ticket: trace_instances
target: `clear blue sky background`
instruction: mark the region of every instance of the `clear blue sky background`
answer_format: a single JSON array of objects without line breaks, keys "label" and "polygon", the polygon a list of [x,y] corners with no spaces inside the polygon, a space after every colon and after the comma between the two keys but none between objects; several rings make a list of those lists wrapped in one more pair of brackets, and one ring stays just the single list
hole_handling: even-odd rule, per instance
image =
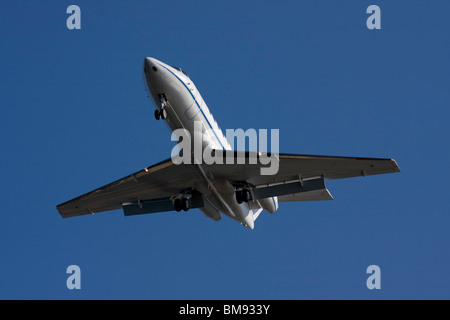
[{"label": "clear blue sky background", "polygon": [[[1,110],[0,259],[0,299],[392,299],[449,298],[449,247],[450,207],[448,203],[450,90],[449,1],[278,1],[269,4],[262,1],[72,1],[8,1],[2,4],[0,19]],[[173,146],[166,125],[153,119],[154,106],[145,94],[142,77],[142,62],[147,55],[184,68],[193,79],[222,129],[280,129],[280,151],[288,153],[396,158],[402,173],[334,181],[326,184],[336,200],[325,202],[283,203],[275,214],[261,213],[252,232],[226,217],[214,223],[196,209],[186,214],[169,213],[126,217],[119,211],[63,220],[57,212],[56,205],[169,157]],[[72,3],[81,6],[81,30],[66,29],[66,8]],[[373,3],[381,6],[381,30],[366,29],[366,8]],[[381,267],[381,290],[366,289],[366,268],[373,263]],[[81,290],[66,289],[66,267],[75,264],[81,267]]]}]

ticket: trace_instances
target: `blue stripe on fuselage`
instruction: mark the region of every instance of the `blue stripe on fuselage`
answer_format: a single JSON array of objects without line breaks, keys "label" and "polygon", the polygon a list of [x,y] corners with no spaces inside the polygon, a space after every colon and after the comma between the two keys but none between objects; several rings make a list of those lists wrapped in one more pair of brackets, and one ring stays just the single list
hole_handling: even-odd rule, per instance
[{"label": "blue stripe on fuselage", "polygon": [[184,86],[190,94],[192,97],[197,106],[213,132],[221,146],[224,151],[225,149],[217,135],[214,129],[211,125],[203,111],[199,105],[197,101],[193,95],[191,91],[183,81],[174,73],[166,67],[163,65],[159,64],[159,65],[167,70],[177,78]]}]

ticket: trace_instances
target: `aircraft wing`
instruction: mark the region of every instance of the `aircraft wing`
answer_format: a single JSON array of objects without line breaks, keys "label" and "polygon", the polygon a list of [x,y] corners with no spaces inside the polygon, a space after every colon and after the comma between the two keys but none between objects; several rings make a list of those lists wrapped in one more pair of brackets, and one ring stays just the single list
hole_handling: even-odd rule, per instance
[{"label": "aircraft wing", "polygon": [[[280,196],[280,201],[328,200],[332,198],[325,186],[324,179],[337,179],[387,173],[401,171],[393,159],[317,156],[313,155],[278,154],[278,171],[273,175],[261,175],[261,168],[271,166],[262,164],[258,160],[256,164],[249,164],[249,157],[258,155],[256,153],[234,151],[232,156],[234,160],[231,165],[225,161],[221,164],[202,165],[205,174],[213,181],[217,179],[227,180],[238,186],[245,183],[252,186],[253,200],[276,196]],[[196,184],[204,179],[197,166],[193,164],[173,164],[172,159],[168,159],[64,203],[57,206],[58,211],[64,218],[118,209],[124,209],[125,214],[147,213],[174,210],[171,200],[172,196],[179,194],[183,190],[193,190],[195,195],[192,208],[201,207],[203,203],[200,195],[194,191]],[[243,164],[237,162],[238,157],[247,159]]]},{"label": "aircraft wing", "polygon": [[173,210],[171,203],[167,206],[170,197],[177,194],[182,190],[192,188],[201,177],[196,166],[192,165],[176,165],[169,159],[149,167],[109,184],[61,204],[56,207],[59,212],[64,218],[118,209],[122,209],[123,203],[131,203],[141,201],[154,200],[161,203],[159,211],[166,211]]},{"label": "aircraft wing", "polygon": [[261,167],[269,167],[270,165],[261,165],[258,160],[256,164],[248,164],[248,158],[257,157],[254,152],[248,152],[234,151],[234,158],[245,158],[246,164],[237,164],[236,160],[231,164],[224,165],[216,164],[205,166],[205,171],[210,172],[217,178],[225,178],[234,181],[246,181],[254,185],[265,184],[293,180],[301,178],[304,179],[318,177],[322,177],[327,180],[388,173],[401,172],[395,160],[386,158],[372,158],[352,157],[330,156],[310,155],[292,154],[278,154],[279,162],[279,168],[275,175],[261,175],[260,172]]},{"label": "aircraft wing", "polygon": [[260,169],[269,165],[261,165],[259,160],[256,164],[249,164],[248,158],[257,157],[258,153],[234,151],[234,159],[240,158],[245,159],[247,164],[231,164],[223,165],[215,164],[204,167],[207,174],[219,179],[226,179],[233,182],[250,185],[253,193],[251,199],[256,200],[274,196],[278,196],[280,201],[333,200],[332,196],[326,188],[324,180],[328,180],[397,172],[401,171],[394,159],[329,156],[292,154],[278,154],[278,171],[273,175],[262,175]]}]

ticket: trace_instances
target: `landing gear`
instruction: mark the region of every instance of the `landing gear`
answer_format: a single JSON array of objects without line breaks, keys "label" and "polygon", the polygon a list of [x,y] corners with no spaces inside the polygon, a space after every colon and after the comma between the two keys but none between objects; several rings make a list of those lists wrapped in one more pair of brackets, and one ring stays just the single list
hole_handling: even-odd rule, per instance
[{"label": "landing gear", "polygon": [[163,120],[167,118],[167,113],[165,109],[163,108],[161,109],[156,109],[154,115],[155,115],[155,119],[158,120],[163,119]]},{"label": "landing gear", "polygon": [[161,117],[160,111],[157,109],[156,108],[154,115],[156,120],[159,120]]},{"label": "landing gear", "polygon": [[189,199],[185,198],[182,198],[181,201],[181,206],[183,210],[184,211],[188,211],[190,207],[190,204]]},{"label": "landing gear", "polygon": [[238,190],[236,192],[236,200],[238,204],[242,204],[244,202],[248,202],[252,199],[250,190],[246,188],[242,188],[244,189]]},{"label": "landing gear", "polygon": [[162,108],[160,111],[161,119],[163,119],[163,120],[167,118],[167,113],[165,108]]},{"label": "landing gear", "polygon": [[174,201],[174,207],[177,212],[180,212],[181,210],[186,211],[188,211],[190,207],[190,202],[188,198],[184,197],[182,198],[176,198]]},{"label": "landing gear", "polygon": [[165,94],[161,94],[159,95],[160,101],[160,108],[155,110],[155,118],[156,120],[163,119],[163,120],[167,118],[167,113],[166,109],[165,109],[168,104],[168,102],[165,96]]}]

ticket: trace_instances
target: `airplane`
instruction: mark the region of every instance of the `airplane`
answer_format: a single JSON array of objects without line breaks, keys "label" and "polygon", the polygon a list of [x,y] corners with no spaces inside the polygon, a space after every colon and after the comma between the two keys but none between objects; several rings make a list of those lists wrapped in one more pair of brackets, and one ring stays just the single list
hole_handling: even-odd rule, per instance
[{"label": "airplane", "polygon": [[254,229],[255,221],[263,210],[272,213],[277,211],[281,202],[293,201],[334,200],[325,184],[325,180],[337,179],[388,173],[401,172],[394,159],[311,155],[277,153],[278,169],[275,174],[263,175],[260,169],[265,166],[262,161],[254,163],[236,160],[241,159],[259,158],[271,154],[267,153],[233,150],[214,118],[194,83],[181,68],[169,65],[154,58],[145,57],[143,67],[143,75],[146,89],[156,107],[154,115],[156,120],[163,120],[172,132],[181,129],[195,136],[195,124],[201,124],[202,137],[201,146],[203,151],[206,147],[227,152],[227,157],[231,155],[233,162],[205,164],[200,161],[175,163],[173,157],[150,166],[109,184],[58,205],[57,209],[63,218],[73,217],[118,209],[122,209],[125,216],[172,211],[180,212],[198,208],[206,216],[218,222],[224,214],[250,229]]}]

